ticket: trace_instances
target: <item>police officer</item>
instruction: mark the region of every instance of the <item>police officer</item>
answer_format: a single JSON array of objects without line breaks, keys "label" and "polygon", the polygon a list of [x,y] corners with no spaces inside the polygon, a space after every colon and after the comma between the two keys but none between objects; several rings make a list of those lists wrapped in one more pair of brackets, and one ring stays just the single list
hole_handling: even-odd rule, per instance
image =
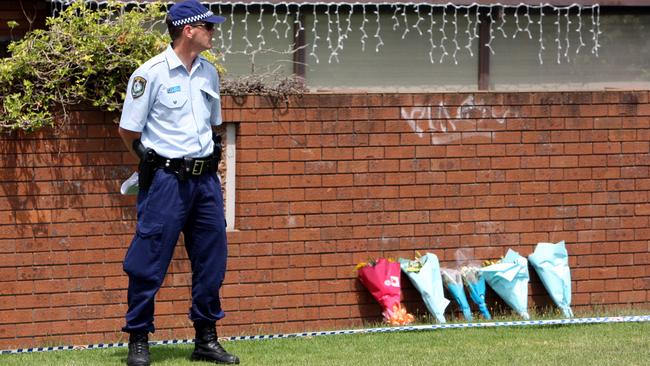
[{"label": "police officer", "polygon": [[226,19],[215,15],[196,0],[187,0],[176,3],[169,9],[166,20],[172,42],[165,51],[149,60],[137,69],[130,78],[118,132],[129,150],[140,157],[140,185],[137,201],[137,225],[136,232],[124,259],[124,269],[129,278],[125,332],[129,333],[128,366],[149,365],[148,332],[154,332],[154,298],[162,283],[179,236],[183,231],[185,244],[192,269],[192,304],[188,314],[196,330],[195,347],[191,359],[230,364],[240,363],[238,357],[225,351],[217,341],[215,322],[224,316],[219,297],[219,291],[225,275],[227,248],[222,193],[216,173],[221,145],[213,143],[212,127],[222,124],[221,116],[218,73],[214,66],[198,54],[211,48],[214,25]]}]

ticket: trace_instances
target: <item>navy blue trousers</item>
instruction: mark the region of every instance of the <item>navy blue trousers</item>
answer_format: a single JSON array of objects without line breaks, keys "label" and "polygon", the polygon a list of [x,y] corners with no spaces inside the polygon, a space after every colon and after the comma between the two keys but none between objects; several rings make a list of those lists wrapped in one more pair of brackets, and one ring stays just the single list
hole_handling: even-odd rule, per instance
[{"label": "navy blue trousers", "polygon": [[195,322],[212,323],[224,317],[219,297],[219,291],[225,275],[227,252],[227,245],[222,193],[220,184],[216,174],[205,174],[180,181],[171,173],[158,168],[148,191],[140,189],[137,202],[137,225],[136,232],[124,259],[123,268],[129,277],[128,298],[125,332],[154,332],[154,301],[169,266],[179,235],[183,231],[185,246],[192,267],[192,303],[189,313],[190,319]]}]

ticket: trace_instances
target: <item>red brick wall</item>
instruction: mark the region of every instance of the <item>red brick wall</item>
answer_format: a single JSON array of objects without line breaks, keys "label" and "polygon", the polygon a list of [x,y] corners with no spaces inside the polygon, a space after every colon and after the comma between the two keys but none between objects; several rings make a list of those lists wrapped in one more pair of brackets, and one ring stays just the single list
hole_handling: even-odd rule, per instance
[{"label": "red brick wall", "polygon": [[[499,258],[509,247],[529,256],[537,242],[566,240],[572,269],[574,310],[587,309],[600,305],[646,307],[650,301],[650,201],[650,105],[645,92],[308,95],[275,109],[266,98],[224,99],[225,121],[238,122],[236,172],[236,230],[229,233],[230,254],[222,301],[228,315],[219,326],[220,335],[253,334],[348,327],[379,319],[380,309],[357,280],[353,268],[356,263],[376,256],[412,257],[415,250],[435,252],[445,265],[454,266],[456,249],[466,247],[477,260]],[[115,116],[92,111],[78,111],[63,129],[32,134],[0,134],[0,348],[53,344],[84,344],[119,340],[126,299],[126,279],[120,264],[134,229],[134,198],[118,195],[119,185],[134,168],[135,161],[125,151],[116,133]],[[180,245],[158,298],[155,339],[192,338],[186,314],[189,304],[189,264]],[[547,295],[531,269],[531,307],[550,305]],[[426,311],[412,285],[403,277],[405,303],[410,311]],[[499,306],[494,295],[489,293],[490,305]]]}]

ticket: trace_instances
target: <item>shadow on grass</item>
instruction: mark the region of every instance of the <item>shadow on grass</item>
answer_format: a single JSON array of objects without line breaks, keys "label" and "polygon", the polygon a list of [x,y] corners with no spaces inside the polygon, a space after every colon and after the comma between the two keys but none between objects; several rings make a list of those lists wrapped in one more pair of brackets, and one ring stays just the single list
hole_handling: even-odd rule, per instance
[{"label": "shadow on grass", "polygon": [[151,357],[152,363],[159,363],[166,362],[170,364],[178,364],[182,362],[186,362],[190,360],[190,356],[194,347],[192,346],[174,347],[160,346],[158,347],[151,347]]},{"label": "shadow on grass", "polygon": [[[189,362],[191,353],[193,349],[191,346],[180,346],[158,345],[150,347],[150,358],[152,364],[163,364],[172,365],[183,364]],[[127,359],[128,351],[127,347],[121,348],[111,355],[111,362],[117,364],[125,364]]]}]

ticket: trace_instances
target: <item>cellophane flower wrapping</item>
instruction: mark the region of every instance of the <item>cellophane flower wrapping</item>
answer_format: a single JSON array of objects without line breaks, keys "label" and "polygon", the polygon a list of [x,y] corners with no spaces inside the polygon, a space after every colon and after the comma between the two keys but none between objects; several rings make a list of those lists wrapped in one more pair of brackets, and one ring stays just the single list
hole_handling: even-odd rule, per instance
[{"label": "cellophane flower wrapping", "polygon": [[524,319],[530,319],[527,309],[529,273],[528,272],[528,261],[514,250],[509,249],[505,257],[497,263],[480,268],[487,283],[504,301]]},{"label": "cellophane flower wrapping", "polygon": [[538,243],[535,250],[528,258],[541,280],[555,304],[560,308],[564,316],[569,318],[574,316],[570,307],[571,301],[571,278],[568,260],[568,254],[564,240],[555,244],[551,243]]},{"label": "cellophane flower wrapping", "polygon": [[409,277],[415,288],[419,291],[426,306],[429,311],[436,319],[440,323],[446,323],[444,312],[450,301],[444,297],[444,292],[438,259],[436,255],[432,253],[425,253],[427,254],[417,257],[413,260],[401,258],[399,260],[400,266],[403,272]]},{"label": "cellophane flower wrapping", "polygon": [[371,294],[378,302],[382,309],[382,314],[385,322],[392,325],[404,325],[409,324],[414,321],[414,316],[408,313],[400,302],[401,298],[400,275],[401,271],[399,263],[383,258],[358,265],[358,276],[361,282]]},{"label": "cellophane flower wrapping", "polygon": [[472,315],[471,310],[464,291],[464,287],[462,277],[459,271],[454,269],[446,268],[441,268],[441,273],[443,281],[445,285],[449,292],[457,303],[464,316],[465,320],[470,321],[472,320]]},{"label": "cellophane flower wrapping", "polygon": [[480,267],[473,265],[462,266],[460,270],[463,281],[468,290],[471,299],[478,307],[484,319],[491,320],[491,315],[486,305],[485,298],[486,284],[485,279],[480,271]]}]

